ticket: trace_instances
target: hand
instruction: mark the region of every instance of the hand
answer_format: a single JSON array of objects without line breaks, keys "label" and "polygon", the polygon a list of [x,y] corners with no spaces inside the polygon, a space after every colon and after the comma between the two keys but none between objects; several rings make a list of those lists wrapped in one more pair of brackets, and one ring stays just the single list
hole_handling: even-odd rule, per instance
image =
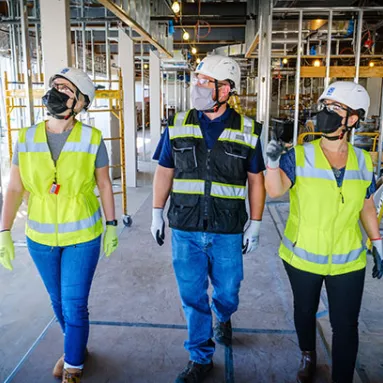
[{"label": "hand", "polygon": [[163,217],[163,209],[161,208],[153,208],[152,211],[152,217],[151,232],[153,237],[158,244],[158,245],[162,246],[164,242],[165,236],[165,223]]},{"label": "hand", "polygon": [[273,168],[278,168],[279,164],[280,158],[284,150],[284,146],[281,142],[274,139],[272,139],[268,144],[266,148],[266,154],[268,158],[268,164],[267,162],[268,167]]},{"label": "hand", "polygon": [[259,233],[260,229],[261,221],[251,220],[249,225],[245,231],[243,237],[242,253],[245,254],[249,253],[253,251],[257,248],[259,241]]},{"label": "hand", "polygon": [[107,225],[106,228],[104,236],[103,244],[104,250],[106,257],[108,257],[117,249],[118,245],[117,226]]},{"label": "hand", "polygon": [[14,246],[10,231],[6,230],[8,231],[4,231],[0,232],[0,263],[7,269],[12,271],[13,267],[11,262],[15,257]]},{"label": "hand", "polygon": [[383,257],[382,259],[383,252],[383,248],[382,239],[372,240],[373,249],[372,247],[372,253],[374,261],[374,265],[372,273],[372,277],[375,278],[381,279],[383,275]]}]

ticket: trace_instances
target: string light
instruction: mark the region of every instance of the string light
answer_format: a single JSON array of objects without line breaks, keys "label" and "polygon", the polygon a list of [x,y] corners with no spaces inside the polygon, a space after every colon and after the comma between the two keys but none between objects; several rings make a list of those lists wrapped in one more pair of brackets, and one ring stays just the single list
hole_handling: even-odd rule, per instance
[{"label": "string light", "polygon": [[316,60],[313,62],[313,66],[316,67],[320,67],[321,65],[321,64],[320,60]]},{"label": "string light", "polygon": [[196,54],[197,52],[197,50],[194,46],[191,50],[192,54]]},{"label": "string light", "polygon": [[171,8],[172,8],[173,12],[177,14],[178,13],[180,12],[180,5],[178,1],[174,1]]},{"label": "string light", "polygon": [[373,65],[375,65],[373,61],[370,61],[369,63],[369,67],[371,67],[371,68],[375,66]]},{"label": "string light", "polygon": [[287,64],[288,63],[288,59],[287,58],[283,58],[282,62],[283,64]]},{"label": "string light", "polygon": [[183,36],[182,35],[183,40],[189,40],[190,36],[188,32],[186,31],[184,31]]},{"label": "string light", "polygon": [[198,65],[201,61],[201,59],[199,58],[198,59],[197,57],[196,62]]}]

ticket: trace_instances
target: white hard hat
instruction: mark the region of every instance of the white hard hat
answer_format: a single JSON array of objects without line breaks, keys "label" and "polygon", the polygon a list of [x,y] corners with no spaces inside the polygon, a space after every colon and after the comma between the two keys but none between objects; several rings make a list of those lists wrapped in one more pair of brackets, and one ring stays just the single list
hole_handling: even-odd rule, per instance
[{"label": "white hard hat", "polygon": [[319,101],[325,100],[330,100],[341,103],[356,111],[363,110],[363,113],[359,116],[363,118],[367,116],[370,103],[370,98],[368,93],[364,87],[360,85],[350,81],[338,81],[329,85],[324,91],[320,97]]},{"label": "white hard hat", "polygon": [[241,75],[240,68],[238,64],[235,60],[231,58],[226,56],[216,55],[211,55],[204,58],[198,65],[195,72],[197,74],[202,74],[213,78],[219,81],[230,80],[234,83],[233,84],[232,91],[240,92],[240,85]]},{"label": "white hard hat", "polygon": [[57,77],[61,77],[66,79],[72,83],[83,95],[88,97],[89,101],[87,108],[88,108],[94,99],[95,95],[95,88],[93,83],[88,74],[83,71],[79,69],[70,67],[66,67],[54,73],[51,77],[49,81],[49,85],[51,88],[53,80]]}]

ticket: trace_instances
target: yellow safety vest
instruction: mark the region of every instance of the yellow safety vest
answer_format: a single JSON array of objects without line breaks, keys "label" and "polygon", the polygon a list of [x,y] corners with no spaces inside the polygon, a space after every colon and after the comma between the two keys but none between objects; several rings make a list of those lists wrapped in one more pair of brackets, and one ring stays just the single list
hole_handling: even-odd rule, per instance
[{"label": "yellow safety vest", "polygon": [[[103,230],[102,219],[100,205],[94,191],[96,184],[94,172],[96,155],[101,141],[101,132],[95,128],[83,124],[77,121],[68,138],[55,165],[48,146],[45,128],[45,120],[37,125],[20,130],[18,145],[19,167],[22,181],[25,188],[30,194],[28,202],[28,216],[26,226],[26,235],[35,242],[50,246],[66,246],[89,241],[99,236]],[[61,186],[58,194],[49,193],[54,182]]]},{"label": "yellow safety vest", "polygon": [[316,140],[308,144],[295,146],[296,168],[296,180],[294,185],[290,190],[290,212],[282,242],[279,251],[281,258],[294,267],[301,270],[322,275],[338,275],[362,269],[366,266],[366,252],[362,242],[362,236],[358,222],[364,203],[367,189],[371,183],[373,168],[371,158],[367,152],[348,144],[348,157],[342,186],[338,187],[334,174],[319,144],[321,140]]}]

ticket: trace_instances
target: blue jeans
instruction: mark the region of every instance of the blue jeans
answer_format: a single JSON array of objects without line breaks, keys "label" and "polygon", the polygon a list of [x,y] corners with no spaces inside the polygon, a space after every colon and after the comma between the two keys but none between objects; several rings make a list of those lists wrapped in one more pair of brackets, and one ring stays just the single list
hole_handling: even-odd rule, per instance
[{"label": "blue jeans", "polygon": [[207,291],[209,283],[209,276],[214,289],[211,306],[219,322],[226,322],[237,309],[239,301],[239,295],[240,284],[243,278],[242,239],[243,234],[219,234],[203,232],[189,232],[172,229],[172,244],[173,264],[188,328],[188,339],[185,343],[185,348],[190,354],[190,360],[202,364],[210,364],[215,348],[212,338],[213,334],[212,327],[212,316]]},{"label": "blue jeans", "polygon": [[91,241],[64,247],[52,247],[40,244],[27,238],[28,249],[49,294],[54,312],[65,336],[64,342],[65,362],[74,366],[79,366],[83,364],[85,351],[89,334],[88,298],[93,277],[99,259],[101,240],[101,236]]}]

